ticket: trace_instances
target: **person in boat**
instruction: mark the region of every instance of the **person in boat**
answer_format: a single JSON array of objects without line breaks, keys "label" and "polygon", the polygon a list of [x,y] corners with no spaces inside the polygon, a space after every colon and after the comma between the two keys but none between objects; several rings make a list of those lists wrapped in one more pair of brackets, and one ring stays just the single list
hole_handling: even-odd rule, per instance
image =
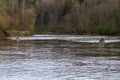
[{"label": "person in boat", "polygon": [[105,38],[101,37],[99,39],[99,45],[100,47],[104,47],[104,39]]},{"label": "person in boat", "polygon": [[18,35],[16,38],[17,43],[18,42],[20,41],[20,37]]}]

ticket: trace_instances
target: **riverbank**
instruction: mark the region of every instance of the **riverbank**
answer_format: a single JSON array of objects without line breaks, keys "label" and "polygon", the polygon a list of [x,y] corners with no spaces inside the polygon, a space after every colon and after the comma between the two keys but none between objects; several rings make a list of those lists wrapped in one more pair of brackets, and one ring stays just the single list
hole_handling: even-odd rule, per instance
[{"label": "riverbank", "polygon": [[120,36],[119,32],[118,34],[110,34],[112,35],[108,34],[102,34],[92,33],[94,34],[88,33],[78,33],[72,32],[74,33],[70,32],[72,33],[63,32],[59,32],[49,31],[44,31],[40,32],[34,32],[34,34],[49,35],[83,35],[96,36],[102,35],[107,36]]},{"label": "riverbank", "polygon": [[28,31],[20,31],[16,30],[12,30],[10,31],[0,31],[0,39],[4,39],[5,37],[16,36],[28,36],[32,34]]}]

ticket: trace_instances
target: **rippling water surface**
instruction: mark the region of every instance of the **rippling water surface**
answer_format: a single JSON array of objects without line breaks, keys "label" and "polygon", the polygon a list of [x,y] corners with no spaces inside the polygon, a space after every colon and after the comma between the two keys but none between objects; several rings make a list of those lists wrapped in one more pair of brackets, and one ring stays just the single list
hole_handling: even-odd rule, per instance
[{"label": "rippling water surface", "polygon": [[98,44],[98,40],[99,36],[73,36],[67,35],[69,36],[59,35],[35,35],[31,37],[20,37],[21,41],[18,42],[14,41],[16,37],[9,38],[12,40],[10,40],[0,41],[0,80],[119,80],[120,78],[120,37],[111,37],[103,36],[105,39],[105,43],[106,43],[104,48],[99,48]]}]

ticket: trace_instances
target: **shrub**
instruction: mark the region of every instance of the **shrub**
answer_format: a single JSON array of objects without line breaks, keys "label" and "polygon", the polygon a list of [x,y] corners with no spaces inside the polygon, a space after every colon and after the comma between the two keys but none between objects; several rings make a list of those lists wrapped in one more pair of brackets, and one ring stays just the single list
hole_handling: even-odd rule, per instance
[{"label": "shrub", "polygon": [[99,25],[96,27],[96,34],[101,35],[107,35],[116,34],[117,29],[115,25],[111,25],[108,23],[104,23]]}]

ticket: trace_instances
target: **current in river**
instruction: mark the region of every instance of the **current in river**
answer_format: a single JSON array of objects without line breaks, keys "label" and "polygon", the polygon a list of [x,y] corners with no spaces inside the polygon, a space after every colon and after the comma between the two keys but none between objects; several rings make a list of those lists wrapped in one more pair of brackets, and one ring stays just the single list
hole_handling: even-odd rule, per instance
[{"label": "current in river", "polygon": [[20,41],[19,42],[15,41],[16,37],[10,37],[9,40],[4,40],[0,41],[0,80],[120,80],[120,37],[118,36],[102,36],[105,40],[105,47],[99,47],[98,42],[98,40],[100,36],[91,36],[71,35],[33,35],[35,36],[25,37],[20,37]]}]

